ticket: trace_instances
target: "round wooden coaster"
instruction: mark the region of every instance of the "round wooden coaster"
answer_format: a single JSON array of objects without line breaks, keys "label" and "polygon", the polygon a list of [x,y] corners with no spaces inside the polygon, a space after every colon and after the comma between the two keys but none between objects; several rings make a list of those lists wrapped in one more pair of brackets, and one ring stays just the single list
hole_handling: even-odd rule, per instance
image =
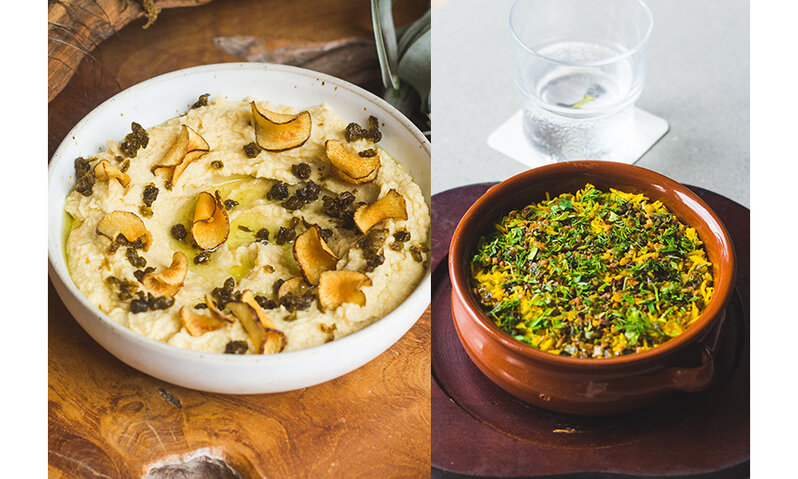
[{"label": "round wooden coaster", "polygon": [[579,473],[591,478],[596,472],[624,476],[694,476],[708,474],[730,477],[746,476],[748,469],[749,447],[749,357],[748,349],[749,211],[730,200],[697,187],[690,187],[714,209],[724,222],[734,240],[739,268],[735,295],[729,308],[729,323],[718,360],[719,377],[710,390],[696,394],[677,394],[651,407],[627,414],[601,418],[586,418],[551,413],[527,404],[506,393],[484,376],[469,359],[458,340],[451,317],[450,287],[445,256],[453,230],[463,213],[491,184],[479,184],[448,191],[433,197],[433,269],[432,330],[432,465],[436,476],[443,477],[444,471],[471,476],[511,477],[537,477]]}]

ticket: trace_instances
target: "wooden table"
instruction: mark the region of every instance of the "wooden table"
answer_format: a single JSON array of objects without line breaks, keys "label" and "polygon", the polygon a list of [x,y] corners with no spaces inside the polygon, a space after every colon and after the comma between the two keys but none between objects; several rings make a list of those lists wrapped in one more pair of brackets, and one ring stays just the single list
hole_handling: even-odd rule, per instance
[{"label": "wooden table", "polygon": [[[340,378],[318,386],[282,394],[237,396],[204,393],[174,386],[132,369],[101,348],[79,327],[50,285],[49,294],[49,471],[51,477],[110,478],[142,477],[153,462],[173,458],[207,447],[245,477],[426,477],[430,469],[430,321],[429,309],[401,340],[374,361]],[[338,56],[334,64],[355,66],[354,81],[376,92],[381,88],[375,60],[364,56],[372,33],[367,1],[293,1],[218,0],[204,6],[164,10],[152,27],[142,31],[143,20],[135,21],[98,46],[81,64],[63,91],[49,105],[49,151],[51,155],[66,134],[87,112],[120,90],[161,73],[195,65],[242,60],[216,45],[238,35],[254,39],[241,55],[262,55],[264,49],[343,40],[359,53],[349,65]],[[428,6],[427,1],[398,1],[395,19],[400,25],[419,17]]]}]

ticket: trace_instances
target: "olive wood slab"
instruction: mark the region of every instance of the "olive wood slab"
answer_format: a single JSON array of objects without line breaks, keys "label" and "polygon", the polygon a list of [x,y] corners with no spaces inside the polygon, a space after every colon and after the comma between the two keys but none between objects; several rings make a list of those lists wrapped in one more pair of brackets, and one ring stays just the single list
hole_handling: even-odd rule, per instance
[{"label": "olive wood slab", "polygon": [[749,211],[731,200],[697,187],[689,187],[706,201],[723,220],[734,242],[739,268],[735,296],[730,307],[733,328],[727,328],[719,369],[719,381],[705,393],[676,395],[652,407],[631,413],[607,418],[583,418],[547,412],[524,403],[495,386],[473,365],[460,344],[451,318],[447,255],[452,233],[463,214],[494,182],[456,188],[433,196],[433,233],[432,430],[431,434],[433,478],[471,477],[591,477],[747,477],[749,473],[749,388],[750,364],[748,340],[749,268]]},{"label": "olive wood slab", "polygon": [[[429,309],[400,341],[373,361],[347,375],[319,386],[282,394],[239,396],[203,393],[170,385],[128,367],[94,342],[72,318],[50,284],[49,290],[48,453],[50,477],[79,478],[94,477],[141,478],[155,460],[186,459],[184,470],[216,474],[229,465],[243,477],[425,477],[429,475],[430,381],[430,318]],[[132,22],[95,47],[90,57],[76,66],[71,80],[49,104],[48,148],[50,156],[72,127],[97,105],[125,88],[163,73],[200,64],[240,61],[255,50],[238,49],[215,39],[244,36],[255,39],[258,52],[282,48],[281,55],[334,44],[335,59],[349,58],[345,51],[365,52],[362,39],[372,38],[369,3],[357,0],[223,0],[196,7],[163,10],[154,24],[143,31],[143,20]],[[421,16],[429,6],[426,1],[398,1],[393,16],[400,26]],[[353,63],[359,84],[379,94],[382,87],[376,63],[372,74],[364,74],[363,59],[356,54]],[[198,450],[223,457],[227,466],[185,456]],[[151,478],[184,477],[164,466]],[[337,64],[339,75],[346,78],[346,64]],[[136,0],[127,0],[132,8],[138,8]],[[292,59],[284,56],[278,60],[291,64]],[[157,0],[156,5],[166,7],[167,1]],[[185,0],[186,5],[204,2]]]}]

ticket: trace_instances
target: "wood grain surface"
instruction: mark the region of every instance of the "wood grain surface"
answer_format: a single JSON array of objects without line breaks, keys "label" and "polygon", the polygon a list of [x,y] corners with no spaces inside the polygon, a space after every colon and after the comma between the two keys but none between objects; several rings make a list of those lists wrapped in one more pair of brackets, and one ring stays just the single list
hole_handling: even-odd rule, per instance
[{"label": "wood grain surface", "polygon": [[246,479],[265,477],[426,477],[430,468],[430,409],[429,310],[397,344],[373,361],[341,378],[310,388],[280,394],[240,396],[206,393],[174,386],[144,374],[122,363],[92,340],[72,318],[50,284],[49,297],[49,465],[51,477],[142,477],[152,463],[207,447],[217,452]]},{"label": "wood grain surface", "polygon": [[[220,456],[243,477],[427,477],[430,469],[430,321],[429,309],[400,341],[372,362],[343,377],[318,386],[283,394],[235,396],[205,393],[170,385],[132,369],[101,348],[79,327],[50,285],[49,294],[49,471],[51,477],[108,478],[142,477],[157,461],[188,459],[186,455],[201,449]],[[141,29],[144,19],[130,23],[101,44],[80,64],[66,87],[50,102],[48,142],[50,156],[68,132],[90,110],[122,89],[162,73],[201,64],[244,60],[255,51],[262,55],[284,48],[286,64],[301,57],[296,52],[332,44],[361,46],[372,34],[367,1],[295,1],[219,0],[199,7],[164,10],[150,29]],[[421,0],[397,2],[395,18],[400,26],[422,15],[429,5]],[[381,86],[376,68],[366,76],[363,58],[354,58],[360,85],[379,93]],[[229,38],[254,38],[251,49],[232,49]]]},{"label": "wood grain surface", "polygon": [[[128,0],[48,0],[48,101],[52,100],[66,85],[85,56],[91,57],[91,52],[96,46],[132,21],[148,14],[143,7],[141,2]],[[157,15],[158,10],[167,8],[196,6],[213,0],[161,0],[153,2],[149,13]],[[144,25],[149,26],[157,18],[151,16]]]}]

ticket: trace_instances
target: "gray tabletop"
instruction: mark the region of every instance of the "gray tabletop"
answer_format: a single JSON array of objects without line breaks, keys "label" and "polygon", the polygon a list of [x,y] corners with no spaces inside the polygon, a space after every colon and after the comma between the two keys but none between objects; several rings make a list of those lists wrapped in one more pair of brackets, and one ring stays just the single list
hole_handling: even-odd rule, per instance
[{"label": "gray tabletop", "polygon": [[[650,46],[647,81],[637,105],[669,121],[670,131],[635,164],[663,173],[679,182],[704,187],[749,207],[749,5],[747,0],[646,0],[654,15],[654,29]],[[447,0],[433,9],[432,20],[433,33],[432,54],[433,194],[465,184],[503,180],[528,168],[490,148],[486,142],[488,135],[520,108],[521,100],[512,77],[508,17],[512,0]]]}]

